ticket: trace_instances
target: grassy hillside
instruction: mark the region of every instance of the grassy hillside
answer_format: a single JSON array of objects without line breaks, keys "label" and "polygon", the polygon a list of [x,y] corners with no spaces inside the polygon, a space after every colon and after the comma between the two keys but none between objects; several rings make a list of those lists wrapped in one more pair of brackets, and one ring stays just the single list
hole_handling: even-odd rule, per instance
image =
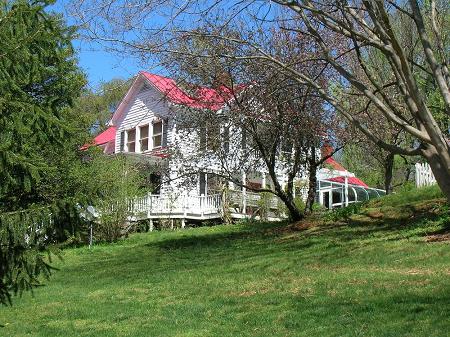
[{"label": "grassy hillside", "polygon": [[[0,336],[390,336],[447,336],[450,330],[450,243],[444,239],[450,222],[447,207],[435,189],[424,189],[375,201],[358,210],[356,214],[341,213],[310,221],[288,227],[284,224],[247,224],[139,234],[117,244],[66,250],[63,261],[56,262],[60,269],[46,285],[36,290],[33,298],[29,293],[16,300],[12,308],[0,308]],[[429,239],[438,236],[439,240]]]}]

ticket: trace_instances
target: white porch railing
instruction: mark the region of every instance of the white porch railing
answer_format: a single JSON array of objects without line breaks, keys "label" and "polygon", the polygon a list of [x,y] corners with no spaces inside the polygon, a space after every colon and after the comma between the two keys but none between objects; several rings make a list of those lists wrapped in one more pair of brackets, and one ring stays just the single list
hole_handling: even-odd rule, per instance
[{"label": "white porch railing", "polygon": [[428,186],[436,184],[436,180],[433,174],[430,166],[426,163],[416,163],[415,166],[415,174],[416,186],[419,187]]},{"label": "white porch railing", "polygon": [[217,194],[213,195],[203,196],[173,195],[150,195],[134,199],[129,205],[129,211],[134,214],[142,214],[142,216],[149,218],[161,216],[176,217],[184,218],[190,215],[196,217],[202,217],[206,215],[219,215],[221,212],[221,196]]},{"label": "white porch railing", "polygon": [[[222,194],[217,194],[202,196],[174,195],[149,195],[137,198],[129,202],[127,210],[137,218],[142,219],[170,218],[191,219],[197,219],[218,218],[222,216],[223,211]],[[251,216],[254,210],[260,207],[259,202],[261,198],[261,194],[249,192],[235,191],[230,191],[231,213],[237,216]],[[277,197],[271,197],[268,201],[269,211],[278,209],[279,203]]]}]

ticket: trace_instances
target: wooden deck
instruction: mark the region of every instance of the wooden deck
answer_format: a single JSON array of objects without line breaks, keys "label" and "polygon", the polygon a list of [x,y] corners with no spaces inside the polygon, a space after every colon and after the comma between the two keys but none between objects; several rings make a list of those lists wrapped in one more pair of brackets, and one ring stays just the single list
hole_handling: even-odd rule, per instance
[{"label": "wooden deck", "polygon": [[[222,218],[224,210],[222,199],[222,195],[218,194],[203,196],[171,195],[150,195],[134,199],[129,205],[129,210],[134,220],[176,219],[187,220],[205,220]],[[259,218],[258,212],[260,195],[256,193],[245,193],[233,191],[230,195],[229,206],[230,217],[238,219],[247,218]],[[276,198],[270,200],[268,221],[274,221],[281,220],[282,217],[275,213],[279,206]]]}]

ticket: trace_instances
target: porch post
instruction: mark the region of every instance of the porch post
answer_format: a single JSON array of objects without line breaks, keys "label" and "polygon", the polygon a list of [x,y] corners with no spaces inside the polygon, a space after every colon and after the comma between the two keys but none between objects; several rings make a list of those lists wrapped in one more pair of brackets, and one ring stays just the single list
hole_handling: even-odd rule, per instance
[{"label": "porch post", "polygon": [[187,193],[185,190],[183,197],[183,208],[184,218],[182,218],[181,224],[181,228],[185,228],[185,221],[187,214]]},{"label": "porch post", "polygon": [[262,188],[266,188],[266,175],[263,171],[262,176]]},{"label": "porch post", "polygon": [[333,204],[333,184],[331,184],[331,188],[328,196],[329,202],[329,209],[332,209],[333,207],[332,202]]},{"label": "porch post", "polygon": [[154,224],[153,219],[150,219],[150,228],[149,229],[151,233],[154,229]]},{"label": "porch post", "polygon": [[205,199],[205,195],[203,194],[201,194],[199,201],[200,201],[200,205],[201,217],[204,218],[204,209]]},{"label": "porch post", "polygon": [[151,193],[149,192],[147,196],[147,218],[150,218],[151,214]]},{"label": "porch post", "polygon": [[246,174],[244,171],[242,174],[242,183],[244,186],[242,188],[242,213],[245,214],[246,214],[247,203],[246,200],[246,190],[245,186],[246,182]]}]

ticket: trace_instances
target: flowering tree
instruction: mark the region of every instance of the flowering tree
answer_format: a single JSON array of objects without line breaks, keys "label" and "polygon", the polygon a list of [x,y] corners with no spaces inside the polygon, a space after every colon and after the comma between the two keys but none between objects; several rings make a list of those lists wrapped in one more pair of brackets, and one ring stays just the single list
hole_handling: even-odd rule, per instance
[{"label": "flowering tree", "polygon": [[[321,161],[317,160],[317,151],[324,139],[334,137],[335,115],[325,105],[323,100],[309,87],[298,83],[287,72],[274,70],[269,61],[261,60],[224,58],[219,55],[233,52],[245,54],[245,47],[238,50],[227,39],[218,44],[195,34],[187,34],[181,39],[172,41],[170,48],[180,53],[161,53],[161,61],[174,77],[180,79],[185,91],[204,109],[189,109],[178,117],[177,126],[178,137],[172,149],[173,159],[179,161],[177,176],[187,176],[214,169],[215,175],[248,190],[275,194],[285,205],[292,220],[298,220],[303,217],[305,209],[295,202],[295,182],[302,178],[307,189],[307,176],[315,173]],[[267,44],[281,57],[297,58],[297,68],[325,83],[327,76],[332,76],[325,62],[320,61],[308,37],[279,30]],[[266,186],[256,186],[245,179],[256,172],[268,178]],[[240,38],[240,32],[228,30],[228,37]],[[315,195],[316,186],[312,183],[310,190],[311,205]],[[203,58],[206,53],[212,57]],[[193,147],[192,142],[200,142]]]},{"label": "flowering tree", "polygon": [[[402,1],[389,0],[383,1],[312,1],[306,0],[286,1],[282,0],[268,1],[206,1],[188,0],[180,4],[174,1],[148,1],[144,4],[131,6],[128,1],[99,0],[83,3],[76,12],[80,21],[90,23],[87,36],[106,42],[111,47],[128,50],[152,61],[156,54],[165,53],[179,54],[185,51],[170,48],[172,42],[193,34],[218,45],[225,42],[234,45],[235,49],[223,54],[207,53],[200,55],[202,59],[218,56],[234,60],[265,60],[274,69],[288,73],[298,83],[309,87],[376,145],[393,154],[410,155],[421,155],[430,165],[441,189],[450,201],[450,157],[447,124],[450,113],[450,77],[448,67],[448,51],[445,30],[448,25],[448,7],[445,2],[431,1],[422,3],[416,0]],[[328,62],[340,78],[333,83],[321,81],[296,67],[296,60],[283,58],[272,49],[271,42],[274,32],[280,30],[310,37],[322,61]],[[392,125],[411,136],[415,141],[413,147],[392,143],[382,137],[374,126],[347,109],[349,100],[355,97],[366,102],[379,117],[387,121],[386,126]],[[389,70],[389,76],[382,76],[367,60],[377,53],[379,58]],[[410,39],[400,39],[394,25],[399,21],[408,22],[411,29]],[[229,26],[240,32],[240,36],[231,36],[226,32]],[[397,96],[400,106],[391,104],[390,92]]]}]

